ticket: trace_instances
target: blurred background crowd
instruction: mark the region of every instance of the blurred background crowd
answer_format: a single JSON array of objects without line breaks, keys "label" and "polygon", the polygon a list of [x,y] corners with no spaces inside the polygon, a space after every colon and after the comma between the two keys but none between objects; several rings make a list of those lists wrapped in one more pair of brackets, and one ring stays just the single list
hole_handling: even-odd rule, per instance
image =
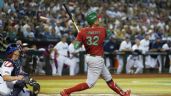
[{"label": "blurred background crowd", "polygon": [[[150,51],[151,49],[155,49],[170,50],[171,46],[170,42],[171,38],[171,0],[67,0],[67,5],[72,14],[76,21],[80,29],[88,25],[85,19],[85,14],[89,11],[95,11],[99,14],[100,25],[105,26],[107,30],[111,31],[114,35],[109,39],[111,40],[106,40],[106,44],[104,45],[105,51],[109,53],[112,52],[116,53],[116,50],[123,51],[120,50],[121,44],[124,40],[128,39],[131,41],[132,45],[137,42],[136,39],[142,41],[147,35],[147,39],[151,42],[148,46],[150,49],[146,51]],[[21,40],[25,42],[23,46],[30,47],[25,49],[43,50],[44,51],[49,48],[53,48],[51,44],[55,44],[61,40],[62,36],[67,36],[67,42],[70,43],[74,39],[77,34],[76,30],[73,25],[67,14],[62,6],[65,0],[0,0],[0,46],[0,50],[4,52],[6,44],[13,42],[17,42],[17,40]],[[39,17],[42,16],[49,18],[45,20]],[[112,56],[107,56],[113,59],[113,54]],[[167,44],[167,48],[164,46],[164,44]],[[131,50],[131,46],[130,48],[127,52]],[[35,56],[34,58],[39,58],[35,55]],[[40,53],[34,53],[38,55]],[[38,59],[41,61],[41,58]],[[161,43],[161,45],[157,43]]]}]

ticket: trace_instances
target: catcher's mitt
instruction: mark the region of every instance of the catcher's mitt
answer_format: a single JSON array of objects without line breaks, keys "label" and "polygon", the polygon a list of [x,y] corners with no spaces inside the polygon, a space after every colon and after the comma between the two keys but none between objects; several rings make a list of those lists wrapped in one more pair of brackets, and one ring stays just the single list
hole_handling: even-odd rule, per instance
[{"label": "catcher's mitt", "polygon": [[33,84],[33,92],[34,94],[38,94],[40,91],[40,86],[37,82]]},{"label": "catcher's mitt", "polygon": [[31,84],[29,85],[33,87],[33,92],[34,94],[38,94],[40,91],[40,84],[31,78],[30,79],[29,84]]}]

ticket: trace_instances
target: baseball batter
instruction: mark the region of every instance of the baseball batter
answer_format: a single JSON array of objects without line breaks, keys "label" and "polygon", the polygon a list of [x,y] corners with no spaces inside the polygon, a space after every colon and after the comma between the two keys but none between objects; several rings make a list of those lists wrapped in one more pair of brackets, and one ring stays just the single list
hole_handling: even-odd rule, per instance
[{"label": "baseball batter", "polygon": [[87,54],[85,58],[86,62],[87,65],[88,63],[88,68],[87,81],[79,84],[67,89],[64,89],[64,90],[60,92],[61,96],[70,96],[71,93],[88,89],[94,86],[96,82],[100,76],[104,79],[109,87],[114,91],[121,96],[130,96],[131,91],[129,90],[125,91],[125,92],[117,86],[117,85],[112,79],[112,77],[105,65],[104,62],[103,53],[104,55],[103,45],[105,38],[109,36],[110,33],[107,33],[105,28],[103,27],[98,26],[99,24],[98,18],[96,12],[90,12],[86,15],[86,19],[90,27],[84,28],[79,32],[77,36],[76,41],[74,44],[74,46],[76,49],[80,47],[82,43],[83,44],[84,44],[86,51]]}]

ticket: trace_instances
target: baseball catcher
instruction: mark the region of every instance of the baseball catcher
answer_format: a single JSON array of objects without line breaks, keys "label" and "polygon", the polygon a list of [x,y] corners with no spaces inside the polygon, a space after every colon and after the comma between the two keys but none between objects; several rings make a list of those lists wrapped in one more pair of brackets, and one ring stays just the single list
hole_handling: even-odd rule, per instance
[{"label": "baseball catcher", "polygon": [[[23,72],[20,67],[21,67],[20,58],[20,56],[21,50],[17,44],[9,44],[6,50],[6,59],[1,66],[0,70],[0,96],[2,95],[3,96],[37,96],[37,95],[40,91],[40,87],[39,83],[32,79],[28,74]],[[29,85],[33,87],[33,90],[27,90],[27,85]]]}]

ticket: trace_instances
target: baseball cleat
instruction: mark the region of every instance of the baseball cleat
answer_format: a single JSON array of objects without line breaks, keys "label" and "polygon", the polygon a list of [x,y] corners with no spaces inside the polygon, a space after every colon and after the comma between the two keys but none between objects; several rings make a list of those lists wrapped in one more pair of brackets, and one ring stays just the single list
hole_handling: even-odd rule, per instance
[{"label": "baseball cleat", "polygon": [[131,90],[126,90],[128,91],[125,91],[123,96],[131,96]]},{"label": "baseball cleat", "polygon": [[64,90],[60,92],[60,95],[63,96],[69,96],[71,95],[67,94],[65,90]]}]

